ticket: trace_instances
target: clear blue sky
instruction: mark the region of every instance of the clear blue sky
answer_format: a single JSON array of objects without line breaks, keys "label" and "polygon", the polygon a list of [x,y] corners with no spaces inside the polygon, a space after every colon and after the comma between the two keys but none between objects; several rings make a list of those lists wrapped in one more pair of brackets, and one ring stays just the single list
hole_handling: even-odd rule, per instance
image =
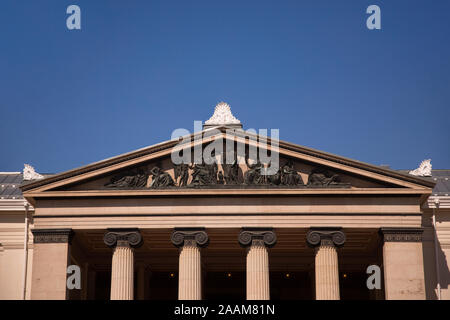
[{"label": "clear blue sky", "polygon": [[[21,171],[25,162],[34,165],[38,172],[50,173],[63,171],[170,139],[172,129],[179,128],[193,129],[193,120],[207,120],[217,102],[225,100],[246,128],[280,128],[280,139],[378,165],[388,164],[395,169],[416,168],[423,159],[432,158],[433,168],[450,168],[450,0],[419,1],[338,1],[334,0],[282,1],[198,1],[53,0],[1,0],[0,5],[0,154],[0,171]],[[66,9],[72,3],[81,7],[82,30],[72,32],[66,28]],[[366,27],[366,7],[375,3],[381,7],[382,30],[369,31]]]}]

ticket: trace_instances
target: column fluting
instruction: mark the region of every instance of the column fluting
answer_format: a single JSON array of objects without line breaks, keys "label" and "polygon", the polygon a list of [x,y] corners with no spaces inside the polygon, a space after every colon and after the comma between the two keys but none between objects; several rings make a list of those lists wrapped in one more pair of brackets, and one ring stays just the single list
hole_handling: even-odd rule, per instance
[{"label": "column fluting", "polygon": [[242,246],[247,247],[246,268],[246,292],[247,300],[270,300],[269,268],[268,248],[276,244],[276,236],[272,229],[248,228],[244,228],[239,235],[238,241]]},{"label": "column fluting", "polygon": [[175,229],[171,238],[173,244],[180,248],[179,251],[178,300],[202,300],[202,286],[201,255],[200,248],[208,245],[209,238],[204,229]]},{"label": "column fluting", "polygon": [[339,281],[338,260],[337,247],[342,246],[346,240],[345,235],[341,230],[341,228],[311,228],[307,235],[307,244],[315,248],[315,278],[316,300],[340,300]]},{"label": "column fluting", "polygon": [[111,276],[111,291],[110,300],[134,300],[134,249],[142,244],[142,237],[138,230],[113,229],[109,229],[109,232],[105,233],[104,240],[105,244],[113,248]]}]

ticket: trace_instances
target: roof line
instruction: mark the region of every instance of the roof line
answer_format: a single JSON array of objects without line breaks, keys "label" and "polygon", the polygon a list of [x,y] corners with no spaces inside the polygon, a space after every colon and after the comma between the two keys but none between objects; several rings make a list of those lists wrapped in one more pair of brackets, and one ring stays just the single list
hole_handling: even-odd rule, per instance
[{"label": "roof line", "polygon": [[[165,141],[146,147],[102,160],[83,166],[76,168],[42,179],[25,184],[20,187],[23,192],[40,186],[90,171],[98,169],[124,161],[137,158],[147,154],[163,150],[174,146],[188,138],[191,139],[206,132],[211,132],[215,129],[225,133],[226,130],[232,130],[235,135],[244,135],[244,137],[261,137],[267,140],[267,145],[271,142],[272,138],[252,133],[246,132],[245,130],[227,126],[219,126],[208,128],[201,131],[195,132],[185,136]],[[329,153],[311,148],[280,140],[279,141],[279,146],[291,151],[302,152],[321,158],[348,165],[357,167],[365,170],[390,176],[399,179],[401,179],[429,187],[434,187],[435,183],[432,181],[378,166]]]}]

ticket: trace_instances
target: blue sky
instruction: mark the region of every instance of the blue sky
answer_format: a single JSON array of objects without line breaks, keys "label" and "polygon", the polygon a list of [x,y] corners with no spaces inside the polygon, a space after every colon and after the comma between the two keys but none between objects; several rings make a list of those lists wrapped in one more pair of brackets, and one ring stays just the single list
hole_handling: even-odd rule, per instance
[{"label": "blue sky", "polygon": [[[396,169],[414,169],[424,158],[432,158],[433,168],[450,168],[450,1],[439,0],[429,1],[334,1],[249,1],[209,1],[41,0],[2,0],[0,4],[0,153],[0,171],[21,171],[24,162],[34,165],[39,172],[50,173],[63,171],[170,139],[173,128],[193,129],[193,120],[208,120],[216,103],[223,100],[229,103],[235,116],[248,128],[280,128],[280,139],[377,165],[387,164]],[[367,30],[365,9],[373,3],[381,7],[381,30]],[[71,3],[81,7],[81,30],[67,30],[66,25],[66,9]]]}]

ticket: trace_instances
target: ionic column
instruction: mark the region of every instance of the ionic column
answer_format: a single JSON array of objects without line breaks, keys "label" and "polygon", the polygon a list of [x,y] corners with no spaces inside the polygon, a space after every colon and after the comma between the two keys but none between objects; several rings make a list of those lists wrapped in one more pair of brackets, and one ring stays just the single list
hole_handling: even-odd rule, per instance
[{"label": "ionic column", "polygon": [[380,228],[383,239],[383,260],[384,278],[385,296],[386,300],[426,300],[422,237],[424,228],[390,227]]},{"label": "ionic column", "polygon": [[107,229],[109,230],[104,237],[104,241],[106,245],[114,249],[112,258],[111,283],[111,300],[133,300],[134,296],[134,290],[133,286],[134,282],[134,249],[142,244],[142,237],[140,233],[137,229]]},{"label": "ionic column", "polygon": [[316,248],[315,255],[315,278],[316,300],[340,300],[339,285],[338,256],[336,247],[344,245],[346,239],[345,235],[341,230],[341,228],[311,228],[308,233],[306,238],[308,245]]},{"label": "ionic column", "polygon": [[172,242],[175,246],[180,248],[179,257],[179,277],[178,300],[202,300],[201,261],[201,257],[200,248],[207,246],[209,239],[207,233],[202,229],[197,229],[185,228],[183,229],[175,229],[172,234],[171,239]]},{"label": "ionic column", "polygon": [[238,239],[241,246],[247,247],[246,270],[246,282],[247,300],[270,300],[269,272],[269,263],[267,246],[268,248],[276,244],[276,235],[271,229],[251,228],[244,228],[240,233]]}]

